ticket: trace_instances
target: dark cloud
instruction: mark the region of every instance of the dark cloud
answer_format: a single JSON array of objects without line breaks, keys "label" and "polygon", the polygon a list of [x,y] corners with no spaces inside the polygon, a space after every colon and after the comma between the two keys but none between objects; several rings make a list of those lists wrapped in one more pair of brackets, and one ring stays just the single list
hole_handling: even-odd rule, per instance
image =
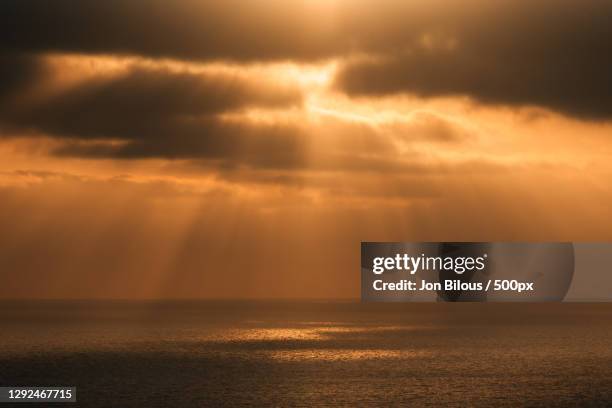
[{"label": "dark cloud", "polygon": [[[301,104],[301,95],[298,90],[269,83],[256,78],[247,79],[228,74],[204,74],[177,72],[162,68],[145,68],[136,66],[129,69],[127,73],[117,76],[102,75],[52,96],[51,100],[43,98],[24,107],[20,105],[12,106],[8,100],[1,116],[13,123],[25,126],[33,124],[51,133],[72,134],[82,137],[99,137],[128,136],[134,128],[140,125],[147,127],[160,116],[164,117],[217,114],[250,106],[283,107]],[[26,68],[20,77],[29,78],[30,82],[41,81],[45,79],[34,76],[34,69],[28,67],[40,64],[34,61],[29,64],[23,63]],[[21,62],[12,63],[14,69],[18,69]]]},{"label": "dark cloud", "polygon": [[[66,141],[55,153],[88,157],[139,158],[157,157],[174,158],[201,158],[243,162],[261,166],[290,166],[299,162],[304,139],[295,127],[280,125],[261,125],[225,120],[219,115],[253,106],[272,108],[285,108],[301,104],[301,95],[298,90],[286,87],[257,78],[243,78],[229,74],[207,74],[176,72],[161,68],[146,68],[137,66],[118,76],[103,75],[46,96],[41,96],[26,103],[11,103],[11,92],[0,96],[0,101],[4,100],[4,107],[0,115],[0,122],[5,128],[17,131],[32,131]],[[33,83],[44,78],[31,77]]]},{"label": "dark cloud", "polygon": [[135,159],[150,158],[183,159],[200,159],[217,161],[221,167],[247,166],[261,168],[292,168],[304,166],[304,150],[307,140],[305,136],[299,129],[289,126],[262,125],[228,122],[214,118],[192,121],[152,120],[150,131],[133,128],[127,138],[117,143],[111,143],[95,141],[69,140],[53,151],[56,155],[96,158]]},{"label": "dark cloud", "polygon": [[299,58],[310,59],[334,55],[339,37],[331,34],[336,30],[333,26],[324,27],[315,7],[307,2],[282,2],[274,0],[229,0],[221,2],[213,0],[179,0],[170,2],[165,0],[132,0],[128,2],[121,0],[82,0],[77,2],[69,0],[56,0],[52,3],[34,0],[8,0],[0,4],[0,35],[3,39],[0,49],[39,52],[54,51],[84,53],[116,53],[204,60],[216,59],[261,60]]},{"label": "dark cloud", "polygon": [[[593,0],[488,1],[483,0],[408,2],[394,0],[317,2],[258,0],[199,1],[124,0],[56,0],[52,3],[33,0],[5,0],[0,6],[0,62],[0,95],[12,92],[27,83],[39,68],[28,55],[52,52],[135,55],[204,61],[227,60],[244,62],[291,60],[301,62],[337,58],[345,61],[336,81],[337,87],[352,95],[374,96],[407,93],[428,97],[456,95],[471,97],[483,103],[515,106],[536,105],[585,119],[609,119],[612,114],[612,42],[612,2]],[[244,100],[244,89],[220,83],[227,88],[207,89],[217,84],[185,76],[137,72],[112,85],[101,82],[81,91],[86,95],[68,94],[59,105],[74,104],[77,98],[90,98],[91,110],[82,112],[74,126],[81,127],[95,109],[109,109],[107,102],[122,94],[126,105],[115,105],[117,110],[130,105],[139,105],[134,113],[144,116],[166,110],[190,113],[192,109],[221,109]],[[151,98],[146,109],[132,98]],[[203,101],[199,96],[202,91],[214,96]],[[136,96],[124,96],[132,87]]]},{"label": "dark cloud", "polygon": [[40,59],[32,55],[16,53],[16,54],[0,54],[0,108],[5,109],[10,108],[10,104],[5,106],[6,103],[19,92],[32,85],[33,81],[44,76],[47,72],[45,65]]},{"label": "dark cloud", "polygon": [[[408,144],[427,141],[462,142],[461,129],[433,115],[419,114],[411,123],[380,126],[329,118],[323,122],[305,123],[275,119],[267,122],[254,122],[235,114],[246,108],[286,109],[302,104],[302,95],[298,90],[254,73],[230,73],[226,70],[193,72],[159,63],[136,61],[118,71],[89,73],[76,83],[52,87],[53,91],[36,91],[54,82],[53,75],[35,75],[39,72],[49,73],[53,70],[35,58],[29,58],[25,65],[42,66],[41,70],[31,70],[27,83],[33,94],[24,99],[16,97],[14,92],[0,94],[0,123],[8,135],[43,135],[56,140],[48,146],[54,155],[89,158],[133,159],[154,158],[200,160],[217,170],[226,171],[237,168],[291,170],[370,172],[415,172],[413,165],[398,153],[397,143]],[[80,76],[77,64],[75,74]]]},{"label": "dark cloud", "polygon": [[[47,76],[32,75],[28,82],[34,95],[18,103],[12,92],[0,96],[5,105],[0,112],[0,124],[12,134],[39,134],[56,139],[50,146],[52,153],[58,156],[93,158],[132,159],[153,158],[199,160],[219,171],[225,172],[242,167],[249,169],[301,170],[306,169],[328,172],[415,172],[414,165],[401,156],[396,144],[429,141],[462,142],[461,129],[432,115],[416,115],[414,123],[376,126],[330,118],[321,123],[299,123],[281,120],[257,123],[233,114],[250,107],[284,109],[299,105],[302,101],[299,91],[256,75],[230,74],[222,70],[211,73],[197,73],[173,70],[162,64],[141,63],[132,63],[124,72],[111,74],[103,71],[69,86],[64,86],[51,92],[36,92],[36,85],[48,80]],[[30,64],[42,65],[35,59],[29,59]]]},{"label": "dark cloud", "polygon": [[[516,106],[534,105],[548,108],[569,115],[589,119],[609,119],[612,115],[612,77],[608,74],[612,69],[612,24],[612,3],[596,1],[544,1],[534,2],[464,2],[465,10],[456,11],[452,16],[441,12],[438,20],[432,19],[425,25],[420,37],[408,41],[402,50],[400,41],[394,44],[398,47],[391,51],[385,50],[375,58],[347,63],[341,70],[336,80],[337,86],[351,95],[377,96],[401,93],[410,93],[425,97],[450,96],[469,96],[483,103]],[[394,42],[394,37],[389,37],[389,42]]]},{"label": "dark cloud", "polygon": [[[467,95],[485,103],[512,105],[538,105],[583,118],[608,119],[612,114],[612,84],[609,73],[612,68],[612,23],[612,2],[593,0],[488,1],[484,0],[411,2],[391,0],[375,2],[342,0],[328,4],[316,2],[280,2],[272,0],[231,0],[225,1],[105,0],[56,0],[52,3],[33,0],[6,0],[0,6],[0,54],[54,52],[130,54],[196,60],[266,61],[275,60],[309,61],[367,54],[377,59],[347,64],[338,76],[338,86],[350,94],[379,95],[407,92],[423,96]],[[20,73],[17,78],[3,80],[4,84],[19,81]]]}]

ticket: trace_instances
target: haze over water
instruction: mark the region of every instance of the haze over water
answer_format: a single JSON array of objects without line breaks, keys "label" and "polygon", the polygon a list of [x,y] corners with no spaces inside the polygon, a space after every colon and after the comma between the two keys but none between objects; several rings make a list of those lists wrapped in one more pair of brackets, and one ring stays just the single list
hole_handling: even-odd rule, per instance
[{"label": "haze over water", "polygon": [[612,399],[612,328],[610,304],[364,304],[349,302],[150,302],[3,301],[0,310],[0,384],[5,385],[76,385],[79,406],[168,406],[210,406],[263,405],[288,406],[368,405],[545,406],[587,405],[606,406]]}]

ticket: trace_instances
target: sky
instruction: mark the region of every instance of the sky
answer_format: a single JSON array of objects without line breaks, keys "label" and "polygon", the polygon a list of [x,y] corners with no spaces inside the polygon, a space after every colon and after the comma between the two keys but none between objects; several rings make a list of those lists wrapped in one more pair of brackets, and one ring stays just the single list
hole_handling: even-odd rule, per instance
[{"label": "sky", "polygon": [[0,5],[0,291],[1,298],[358,298],[360,241],[604,241],[612,239],[612,75],[612,2],[592,0],[462,0],[401,1],[383,0],[228,0],[222,1],[98,0],[4,0]]}]

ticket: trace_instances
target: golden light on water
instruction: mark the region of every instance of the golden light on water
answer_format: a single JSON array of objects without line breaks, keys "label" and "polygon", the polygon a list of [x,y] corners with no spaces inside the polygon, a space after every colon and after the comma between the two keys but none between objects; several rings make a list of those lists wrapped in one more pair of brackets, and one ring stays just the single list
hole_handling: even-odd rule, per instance
[{"label": "golden light on water", "polygon": [[383,349],[361,350],[315,349],[307,350],[289,350],[275,351],[270,353],[270,357],[275,360],[286,361],[317,361],[332,362],[345,361],[368,360],[408,360],[414,358],[420,358],[432,356],[433,353],[421,350],[393,350]]}]

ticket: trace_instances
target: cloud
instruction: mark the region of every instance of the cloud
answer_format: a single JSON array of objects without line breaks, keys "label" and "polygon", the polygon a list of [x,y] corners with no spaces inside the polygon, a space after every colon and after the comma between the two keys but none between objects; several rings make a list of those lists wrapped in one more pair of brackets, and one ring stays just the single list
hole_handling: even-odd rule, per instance
[{"label": "cloud", "polygon": [[258,0],[199,1],[179,0],[171,3],[161,0],[133,1],[55,0],[53,6],[35,0],[7,0],[0,5],[0,35],[4,40],[0,48],[0,54],[65,53],[138,55],[155,58],[164,57],[194,61],[226,60],[245,62],[295,61],[302,62],[334,58],[346,62],[337,79],[337,87],[352,95],[379,95],[410,93],[425,97],[464,95],[484,103],[514,106],[535,105],[585,119],[608,119],[612,114],[612,96],[609,72],[612,67],[612,53],[610,48],[612,3],[594,0],[488,1],[484,0],[409,2],[386,0],[375,2],[365,0],[321,2]]},{"label": "cloud", "polygon": [[93,158],[138,159],[149,158],[216,160],[222,168],[244,165],[252,167],[275,168],[286,168],[303,167],[304,146],[307,141],[299,129],[288,126],[255,125],[226,122],[213,118],[201,120],[187,121],[153,122],[150,132],[133,129],[128,139],[119,143],[87,142],[69,140],[53,151],[55,155]]},{"label": "cloud", "polygon": [[0,53],[0,108],[5,109],[10,108],[10,103],[17,93],[31,86],[33,81],[44,76],[47,72],[45,65],[40,59],[34,56],[25,54],[4,54]]},{"label": "cloud", "polygon": [[[454,10],[450,13],[434,12],[430,19],[421,22],[421,33],[409,39],[401,35],[387,37],[389,46],[373,58],[355,59],[346,63],[336,77],[336,87],[354,96],[378,96],[405,93],[413,94],[426,98],[444,96],[468,96],[484,104],[515,106],[540,106],[568,115],[590,120],[609,120],[612,116],[612,83],[609,73],[612,68],[612,49],[608,40],[612,35],[612,26],[608,23],[612,13],[612,3],[596,1],[479,2],[465,2],[463,10]],[[404,24],[409,25],[412,20],[409,16]]]},{"label": "cloud", "polygon": [[[491,175],[489,167],[474,163],[472,169],[448,168],[443,178],[436,175],[393,178],[372,177],[320,178],[314,180],[325,194],[311,194],[306,190],[253,185],[228,188],[215,182],[198,194],[169,183],[25,171],[18,172],[21,183],[0,187],[0,256],[2,260],[0,297],[85,298],[223,297],[332,297],[359,296],[359,280],[353,279],[359,267],[359,252],[355,244],[365,239],[380,241],[433,241],[443,239],[463,241],[502,240],[609,240],[611,236],[609,222],[612,193],[605,183],[590,183],[584,173],[531,168],[515,169]],[[270,263],[290,266],[280,271]],[[191,186],[201,186],[206,182],[195,179]],[[237,279],[249,284],[235,285]]]},{"label": "cloud", "polygon": [[[19,125],[37,124],[52,134],[56,128],[59,133],[73,133],[81,137],[104,137],[123,136],[124,128],[149,123],[160,117],[211,115],[255,105],[266,107],[284,107],[301,104],[301,93],[295,88],[286,87],[256,78],[243,78],[229,74],[213,74],[177,72],[161,67],[152,68],[135,65],[121,75],[100,75],[51,95],[34,101],[27,106],[11,106],[8,99],[1,117],[9,122]],[[17,69],[23,64],[26,68],[20,76],[33,83],[45,81],[45,77],[33,75],[38,61],[33,60],[28,64],[17,59],[10,68]],[[6,91],[5,98],[10,96]]]},{"label": "cloud", "polygon": [[80,1],[58,0],[51,5],[35,0],[2,1],[0,34],[4,40],[0,49],[36,52],[60,52],[144,55],[152,57],[168,57],[193,60],[228,59],[246,61],[281,59],[311,59],[332,55],[338,46],[328,41],[338,38],[333,27],[325,28],[315,6],[306,2],[281,2],[273,0],[230,0],[222,2],[213,1],[179,0],[170,3],[164,0],[134,0],[127,3],[120,0],[84,0]]},{"label": "cloud", "polygon": [[[41,68],[29,69],[29,79],[17,90],[0,94],[0,125],[6,130],[5,137],[29,137],[40,134],[48,139],[47,148],[54,156],[99,159],[178,159],[199,160],[224,171],[242,166],[252,169],[373,172],[413,172],[414,164],[409,157],[403,157],[399,147],[405,152],[412,144],[431,143],[460,144],[466,140],[465,131],[460,126],[434,114],[416,112],[408,118],[399,117],[388,123],[370,123],[365,116],[361,122],[326,114],[312,121],[307,110],[303,109],[304,89],[283,79],[275,78],[272,71],[218,65],[204,66],[152,60],[101,57],[50,56],[24,59],[23,65]],[[19,60],[12,60],[14,67],[23,63]]]},{"label": "cloud", "polygon": [[[79,0],[5,0],[0,3],[0,223],[0,257],[3,261],[0,297],[171,297],[341,297],[359,294],[359,283],[352,278],[360,260],[354,244],[364,239],[384,241],[471,240],[545,240],[610,239],[610,175],[610,125],[573,119],[605,120],[610,118],[610,3],[591,0],[490,1],[486,0],[332,0],[328,1],[214,0]],[[546,115],[527,118],[496,106],[538,105]],[[291,266],[279,274],[270,262]],[[571,117],[548,115],[550,108]],[[478,106],[465,103],[465,97],[478,101]]]},{"label": "cloud", "polygon": [[[3,107],[0,117],[0,125],[16,134],[20,131],[35,132],[65,141],[55,152],[62,155],[76,155],[86,157],[145,158],[151,157],[224,159],[256,163],[263,166],[291,166],[293,162],[298,161],[303,141],[298,129],[289,125],[254,124],[223,119],[223,114],[253,107],[269,109],[286,109],[301,105],[302,97],[299,89],[253,76],[249,77],[225,73],[176,72],[159,66],[153,67],[135,64],[120,74],[101,74],[51,92],[42,92],[24,102],[16,102],[15,92],[8,88],[0,97],[0,103]],[[49,78],[34,75],[38,70],[30,69],[21,76],[30,76],[30,84],[43,83]],[[36,59],[29,59],[23,63],[26,67],[41,65]],[[22,64],[20,60],[12,63],[13,68]]]}]

